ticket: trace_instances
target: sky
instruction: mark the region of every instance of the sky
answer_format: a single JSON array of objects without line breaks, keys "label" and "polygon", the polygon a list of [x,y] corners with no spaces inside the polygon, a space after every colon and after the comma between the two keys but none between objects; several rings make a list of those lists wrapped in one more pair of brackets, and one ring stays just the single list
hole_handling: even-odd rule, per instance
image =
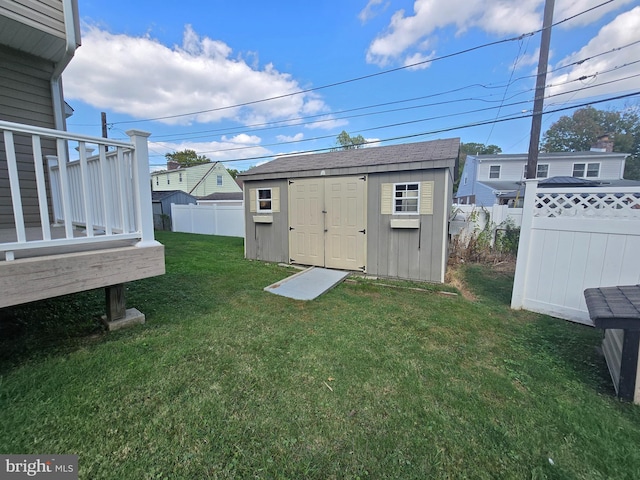
[{"label": "sky", "polygon": [[[101,136],[101,111],[106,113],[109,137],[123,139],[129,129],[148,131],[151,170],[165,168],[166,154],[187,149],[241,171],[288,153],[311,153],[335,147],[338,134],[344,130],[352,136],[363,135],[370,147],[457,137],[463,142],[499,145],[504,153],[526,153],[528,149],[540,43],[544,0],[330,0],[315,2],[297,0],[263,1],[184,0],[177,2],[114,0],[79,0],[82,43],[63,75],[65,99],[75,112],[66,122],[70,132]],[[542,126],[542,133],[561,117],[588,103],[599,109],[640,109],[640,0],[556,0],[555,4]]]}]

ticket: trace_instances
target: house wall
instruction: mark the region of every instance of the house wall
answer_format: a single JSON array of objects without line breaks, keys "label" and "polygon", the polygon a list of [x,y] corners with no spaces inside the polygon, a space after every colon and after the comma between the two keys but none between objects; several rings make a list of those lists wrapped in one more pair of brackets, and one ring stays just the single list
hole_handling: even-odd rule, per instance
[{"label": "house wall", "polygon": [[[152,174],[152,190],[157,191],[180,190],[197,197],[206,196],[213,193],[228,192],[240,192],[241,190],[233,178],[221,163],[209,163],[187,168]],[[217,179],[218,175],[222,175],[222,185],[217,185]]]},{"label": "house wall", "polygon": [[[448,230],[448,213],[451,207],[452,169],[436,169],[405,172],[370,173],[367,178],[367,258],[366,273],[379,276],[440,282],[444,281],[444,274],[446,266]],[[245,248],[246,258],[276,262],[289,263],[288,179],[255,181],[245,180]],[[433,202],[433,215],[382,215],[381,210],[382,185],[397,182],[419,182],[434,181]],[[278,187],[280,194],[280,211],[272,214],[272,223],[258,223],[254,221],[255,213],[250,213],[250,190],[256,188],[271,188]],[[414,218],[419,220],[419,228],[404,229],[391,227],[391,217],[406,219]]]},{"label": "house wall", "polygon": [[[49,62],[0,45],[0,116],[0,120],[51,128],[55,126],[50,80],[54,66]],[[15,136],[16,151],[20,176],[20,185],[26,226],[36,226],[40,224],[31,141],[27,136]],[[4,139],[0,135],[0,228],[14,228],[14,224],[12,203],[9,185],[6,154],[4,146]],[[51,142],[43,142],[44,155],[55,154],[55,145]]]},{"label": "house wall", "polygon": [[[592,156],[579,157],[578,156],[570,158],[555,158],[551,160],[539,157],[538,164],[549,164],[549,170],[548,177],[563,176],[573,176],[573,165],[576,163],[600,163],[600,175],[594,178],[605,180],[612,180],[621,179],[625,161],[621,158],[600,158]],[[501,161],[497,160],[487,160],[479,163],[477,179],[481,181],[497,180],[516,181],[524,180],[524,167],[526,164],[526,160],[521,161],[505,160]],[[500,179],[490,179],[489,174],[491,165],[501,165]]]},{"label": "house wall", "polygon": [[49,0],[47,1],[28,2],[28,7],[23,4],[26,2],[3,2],[0,6],[0,15],[7,17],[36,29],[61,38],[65,38],[65,30],[63,6],[62,0]]},{"label": "house wall", "polygon": [[[246,200],[244,205],[245,219],[245,254],[246,258],[283,263],[289,263],[289,235],[288,182],[285,178],[276,180],[250,181],[244,181],[244,196]],[[254,188],[279,188],[280,198],[280,205],[279,212],[273,212],[271,215],[273,223],[258,223],[253,220],[256,214],[251,212],[250,197],[249,191]]]}]

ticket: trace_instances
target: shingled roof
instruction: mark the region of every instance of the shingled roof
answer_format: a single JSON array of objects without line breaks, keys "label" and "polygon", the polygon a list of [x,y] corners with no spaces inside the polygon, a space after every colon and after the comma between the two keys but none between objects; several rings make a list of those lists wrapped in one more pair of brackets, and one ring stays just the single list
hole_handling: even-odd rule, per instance
[{"label": "shingled roof", "polygon": [[352,174],[356,170],[364,172],[368,171],[401,170],[403,166],[407,169],[412,169],[418,166],[422,168],[439,168],[452,167],[459,153],[460,138],[445,139],[396,145],[345,150],[315,154],[284,156],[241,173],[243,179],[250,180],[262,177],[273,177],[277,174],[313,173],[323,171],[328,175],[346,173],[341,171],[348,169]]}]

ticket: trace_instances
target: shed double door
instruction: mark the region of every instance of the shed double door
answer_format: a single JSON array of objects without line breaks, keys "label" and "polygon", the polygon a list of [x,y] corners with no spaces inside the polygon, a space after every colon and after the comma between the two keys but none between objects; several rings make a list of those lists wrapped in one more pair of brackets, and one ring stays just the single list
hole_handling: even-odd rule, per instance
[{"label": "shed double door", "polygon": [[289,250],[291,263],[349,270],[366,270],[366,176],[349,176],[347,177],[319,177],[291,180],[289,184]]}]

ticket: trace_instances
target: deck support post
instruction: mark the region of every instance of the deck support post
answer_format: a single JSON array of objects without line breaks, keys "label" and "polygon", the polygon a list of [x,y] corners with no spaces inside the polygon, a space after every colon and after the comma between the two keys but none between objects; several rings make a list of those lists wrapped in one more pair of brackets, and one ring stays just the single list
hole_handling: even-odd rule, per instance
[{"label": "deck support post", "polygon": [[126,301],[125,288],[124,283],[105,287],[106,310],[107,314],[101,318],[107,327],[111,331],[132,325],[145,323],[145,315],[134,308],[126,309]]}]

